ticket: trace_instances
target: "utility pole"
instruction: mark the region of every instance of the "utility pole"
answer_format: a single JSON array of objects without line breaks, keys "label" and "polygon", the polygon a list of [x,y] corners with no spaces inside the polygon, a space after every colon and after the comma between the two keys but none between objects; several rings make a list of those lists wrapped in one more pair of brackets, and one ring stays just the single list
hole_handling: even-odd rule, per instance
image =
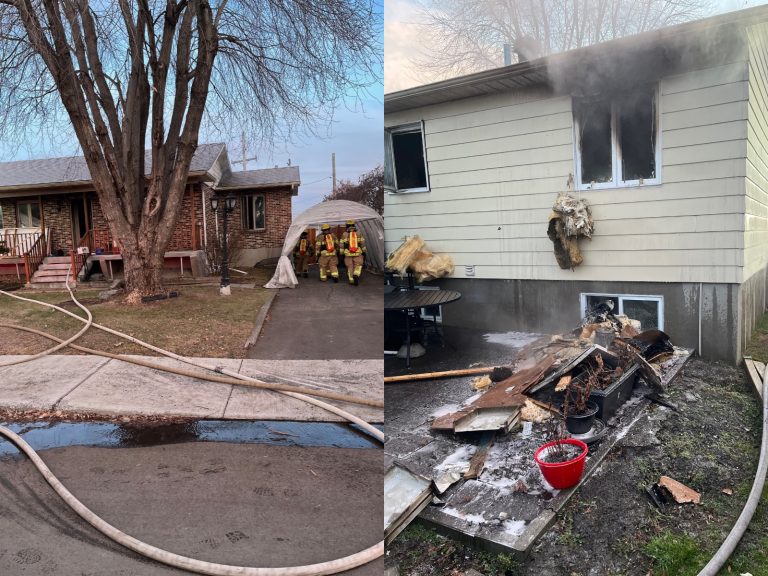
[{"label": "utility pole", "polygon": [[336,174],[336,157],[335,153],[336,152],[332,153],[332,172],[333,186],[332,190],[334,195],[335,195],[337,185]]},{"label": "utility pole", "polygon": [[247,151],[246,144],[245,131],[243,131],[241,136],[242,154],[242,158],[243,159],[231,162],[234,164],[242,164],[242,170],[245,171],[247,170],[247,162],[250,160],[257,160],[257,157],[247,158]]}]

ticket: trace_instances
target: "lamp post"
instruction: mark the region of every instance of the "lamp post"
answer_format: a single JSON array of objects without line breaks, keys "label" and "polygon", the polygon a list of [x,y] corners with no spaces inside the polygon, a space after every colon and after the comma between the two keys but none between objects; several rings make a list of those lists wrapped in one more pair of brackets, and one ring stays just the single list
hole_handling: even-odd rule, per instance
[{"label": "lamp post", "polygon": [[210,201],[212,210],[216,216],[220,201],[222,203],[223,213],[223,255],[221,267],[221,283],[220,294],[225,295],[230,295],[231,291],[230,286],[228,255],[228,214],[234,211],[236,203],[236,198],[231,194],[221,199],[217,196],[213,196]]}]

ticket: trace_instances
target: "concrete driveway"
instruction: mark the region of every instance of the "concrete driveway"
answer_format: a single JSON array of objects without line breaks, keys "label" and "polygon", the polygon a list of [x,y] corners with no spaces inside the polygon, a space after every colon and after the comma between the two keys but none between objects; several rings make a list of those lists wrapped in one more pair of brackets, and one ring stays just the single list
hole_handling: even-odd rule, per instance
[{"label": "concrete driveway", "polygon": [[338,283],[319,281],[317,267],[310,267],[310,278],[299,278],[299,287],[293,289],[281,289],[275,298],[256,344],[248,350],[247,358],[276,360],[283,359],[301,360],[308,359],[381,359],[383,352],[383,277],[364,272],[360,286],[348,285],[343,269]]}]

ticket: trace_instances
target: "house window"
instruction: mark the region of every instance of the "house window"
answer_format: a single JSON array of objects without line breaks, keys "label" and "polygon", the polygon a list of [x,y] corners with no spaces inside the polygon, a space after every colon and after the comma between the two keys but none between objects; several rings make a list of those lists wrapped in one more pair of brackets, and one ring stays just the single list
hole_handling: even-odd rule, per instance
[{"label": "house window", "polygon": [[658,98],[656,85],[635,90],[631,93],[609,99],[574,99],[573,105],[574,121],[576,132],[576,170],[579,187],[583,189],[638,185],[659,183],[660,153],[658,142]]},{"label": "house window", "polygon": [[632,319],[639,320],[643,331],[653,329],[664,330],[664,301],[662,296],[629,295],[592,293],[581,293],[581,318],[585,317],[588,311],[606,300],[612,300],[614,304],[613,313],[617,315],[625,315]]},{"label": "house window", "polygon": [[243,228],[249,230],[261,230],[265,229],[265,197],[262,193],[257,195],[248,195],[243,197]]},{"label": "house window", "polygon": [[424,135],[423,122],[419,122],[390,128],[385,130],[385,189],[390,192],[418,192],[429,191],[429,182]]},{"label": "house window", "polygon": [[18,225],[22,228],[39,228],[41,223],[40,203],[36,201],[32,202],[20,202],[17,204],[18,216]]}]

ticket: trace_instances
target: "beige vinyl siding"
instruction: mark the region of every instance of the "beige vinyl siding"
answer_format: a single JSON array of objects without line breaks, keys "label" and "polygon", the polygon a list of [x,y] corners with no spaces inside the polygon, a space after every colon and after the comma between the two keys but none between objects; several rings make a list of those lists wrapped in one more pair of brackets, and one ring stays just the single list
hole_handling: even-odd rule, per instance
[{"label": "beige vinyl siding", "polygon": [[747,130],[746,192],[744,254],[745,263],[742,278],[746,280],[768,265],[768,53],[768,28],[765,24],[748,28],[749,62],[749,98]]},{"label": "beige vinyl siding", "polygon": [[420,234],[434,252],[452,254],[457,267],[453,277],[463,277],[465,265],[474,265],[476,278],[740,283],[744,264],[744,187],[749,86],[746,63],[741,62],[690,72],[661,80],[661,185],[592,190],[577,192],[592,203],[595,222],[595,238],[581,242],[585,263],[573,271],[558,268],[546,232],[548,216],[557,193],[566,190],[569,175],[575,171],[571,98],[539,90],[480,97],[387,115],[385,125],[390,126],[423,120],[431,190],[425,193],[387,195],[385,206],[386,251],[393,251],[406,235]]}]

